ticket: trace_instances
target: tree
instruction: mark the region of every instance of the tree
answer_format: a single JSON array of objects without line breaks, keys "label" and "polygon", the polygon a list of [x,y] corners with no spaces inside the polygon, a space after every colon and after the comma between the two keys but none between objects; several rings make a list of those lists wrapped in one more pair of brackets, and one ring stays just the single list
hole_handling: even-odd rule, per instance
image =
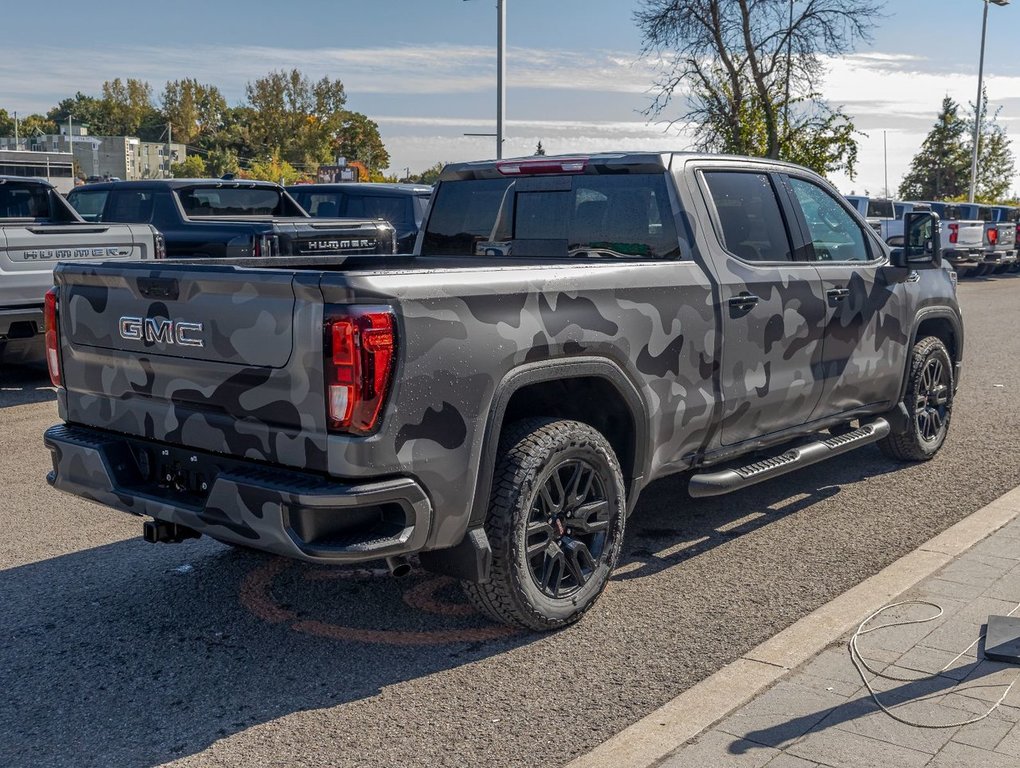
[{"label": "tree", "polygon": [[644,38],[643,54],[660,58],[662,73],[654,87],[657,92],[648,114],[661,115],[676,97],[683,97],[685,108],[675,121],[688,122],[700,149],[783,159],[795,157],[822,172],[844,169],[852,176],[856,157],[855,129],[845,112],[830,107],[819,97],[817,88],[824,73],[823,57],[847,54],[859,39],[866,39],[881,6],[880,0],[812,0],[795,4],[789,0],[643,0],[634,17]]},{"label": "tree", "polygon": [[27,137],[35,135],[53,135],[58,133],[58,127],[56,123],[39,114],[32,114],[23,118],[19,118],[20,126],[20,137]]},{"label": "tree", "polygon": [[217,177],[221,177],[227,174],[236,174],[240,171],[240,167],[237,153],[233,150],[228,148],[224,149],[215,148],[209,151],[205,159],[207,170],[210,176]]},{"label": "tree", "polygon": [[253,161],[247,169],[240,173],[243,178],[270,181],[279,183],[290,184],[302,179],[303,175],[288,162],[280,158],[279,154],[275,154],[265,161]]},{"label": "tree", "polygon": [[331,149],[335,145],[345,112],[346,95],[341,81],[325,77],[314,83],[297,69],[273,72],[246,85],[247,102],[257,118],[248,125],[254,146],[261,152],[279,153],[285,161],[298,164],[329,162]]},{"label": "tree", "polygon": [[13,136],[15,131],[15,121],[5,109],[0,108],[0,137],[4,137]]},{"label": "tree", "polygon": [[959,114],[959,105],[946,95],[934,125],[923,142],[899,188],[899,197],[909,200],[945,200],[967,195],[970,175],[970,150],[967,145],[968,125]]},{"label": "tree", "polygon": [[132,78],[122,81],[118,77],[112,81],[105,81],[102,86],[102,104],[109,122],[108,129],[110,133],[101,135],[138,135],[140,127],[157,112],[152,103],[152,88],[147,82]]},{"label": "tree", "polygon": [[[989,113],[987,90],[982,93],[982,117],[978,148],[978,162],[975,198],[977,202],[996,203],[1005,199],[1009,192],[1016,173],[1015,158],[1011,149],[1011,141],[1006,134],[1005,128],[997,121],[1002,107],[997,108],[993,113]],[[972,137],[976,115],[976,105],[971,103],[967,127],[968,135]],[[968,157],[973,153],[973,137],[968,150]],[[967,172],[967,179],[969,184],[969,166]]]},{"label": "tree", "polygon": [[535,152],[535,156],[543,156],[547,154],[540,139],[537,144]]},{"label": "tree", "polygon": [[419,174],[412,174],[408,176],[407,181],[425,184],[432,184],[437,181],[443,169],[447,163],[445,162],[438,162]]},{"label": "tree", "polygon": [[348,159],[363,162],[370,174],[389,166],[390,158],[380,136],[376,123],[363,114],[351,111],[344,111],[335,137],[334,154]]},{"label": "tree", "polygon": [[203,178],[207,177],[208,173],[206,164],[202,157],[196,154],[189,154],[183,162],[171,164],[170,169],[171,176],[178,178]]},{"label": "tree", "polygon": [[186,144],[194,144],[204,137],[213,135],[221,126],[224,114],[227,109],[226,100],[216,86],[202,84],[193,78],[166,82],[161,100],[163,115],[172,128],[174,139]]},{"label": "tree", "polygon": [[106,106],[101,99],[86,95],[79,91],[74,96],[63,99],[47,113],[48,119],[59,125],[66,125],[69,118],[74,122],[86,126],[89,132],[94,135],[110,135],[111,130],[110,119]]}]

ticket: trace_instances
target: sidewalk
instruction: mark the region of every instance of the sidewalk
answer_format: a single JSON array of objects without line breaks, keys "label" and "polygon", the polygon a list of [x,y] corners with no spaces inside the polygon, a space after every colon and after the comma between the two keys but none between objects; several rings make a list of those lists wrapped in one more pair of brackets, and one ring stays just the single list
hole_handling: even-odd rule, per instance
[{"label": "sidewalk", "polygon": [[[1020,765],[1020,682],[1013,686],[1005,700],[988,718],[972,724],[942,729],[919,728],[897,722],[879,709],[852,663],[847,646],[852,630],[776,682],[773,686],[659,762],[661,768],[759,768],[808,768],[825,765],[833,768],[950,767],[1015,768]],[[1008,615],[1020,602],[1020,519],[1013,520],[889,603],[913,599],[934,602],[945,610],[941,617],[928,623],[893,627],[860,636],[859,651],[873,669],[905,680],[874,679],[872,684],[884,705],[910,721],[931,724],[962,722],[985,713],[1020,674],[1020,666],[983,660],[983,642],[977,643],[989,614]],[[911,604],[888,611],[868,626],[933,615],[933,608]]]}]

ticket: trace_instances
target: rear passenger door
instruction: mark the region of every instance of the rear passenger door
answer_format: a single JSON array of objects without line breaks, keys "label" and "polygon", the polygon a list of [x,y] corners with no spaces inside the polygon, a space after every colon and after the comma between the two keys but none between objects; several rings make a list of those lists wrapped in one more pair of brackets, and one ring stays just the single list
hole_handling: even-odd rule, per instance
[{"label": "rear passenger door", "polygon": [[711,214],[716,236],[703,238],[710,251],[706,259],[717,281],[722,334],[721,372],[722,408],[721,443],[727,446],[808,422],[820,399],[823,384],[815,374],[821,360],[823,331],[826,309],[817,272],[801,251],[796,251],[789,221],[782,203],[785,198],[777,177],[767,170],[740,170],[706,166],[699,171],[700,183]]},{"label": "rear passenger door", "polygon": [[820,277],[825,300],[825,333],[820,370],[824,383],[823,394],[813,418],[821,418],[890,401],[897,396],[902,378],[910,329],[906,325],[904,271],[888,267],[885,253],[836,194],[811,179],[790,174],[783,177],[803,237]]}]

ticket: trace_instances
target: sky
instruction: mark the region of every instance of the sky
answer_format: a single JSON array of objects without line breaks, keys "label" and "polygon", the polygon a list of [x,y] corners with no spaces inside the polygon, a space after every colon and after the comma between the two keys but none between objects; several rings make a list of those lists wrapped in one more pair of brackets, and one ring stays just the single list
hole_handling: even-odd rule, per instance
[{"label": "sky", "polygon": [[[495,139],[462,134],[494,132],[496,101],[496,0],[182,0],[160,5],[121,0],[86,3],[76,0],[47,0],[43,15],[38,4],[3,2],[4,43],[0,53],[0,107],[21,114],[44,112],[75,91],[98,95],[103,80],[132,77],[148,80],[157,94],[166,80],[190,77],[218,86],[232,105],[242,102],[246,83],[272,70],[297,67],[314,79],[327,75],[345,83],[349,106],[376,121],[390,155],[392,173],[418,172],[436,163],[494,157]],[[550,154],[612,150],[684,150],[692,139],[665,122],[679,113],[668,108],[657,120],[646,116],[657,71],[653,60],[641,57],[642,39],[632,17],[641,0],[507,0],[507,107],[504,156],[532,154],[539,140]],[[844,106],[862,132],[857,179],[834,173],[830,178],[844,192],[881,194],[887,185],[894,192],[931,125],[946,93],[963,105],[975,101],[983,0],[889,0],[872,38],[847,57],[830,61],[821,92],[831,104]],[[1020,60],[1016,45],[1020,28],[1020,0],[990,8],[984,75],[991,105],[1012,138],[1020,137]]]}]

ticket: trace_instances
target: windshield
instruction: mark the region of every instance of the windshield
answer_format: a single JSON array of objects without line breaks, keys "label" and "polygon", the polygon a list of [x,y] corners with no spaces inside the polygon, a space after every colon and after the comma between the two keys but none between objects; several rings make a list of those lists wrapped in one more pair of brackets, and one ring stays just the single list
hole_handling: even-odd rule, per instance
[{"label": "windshield", "polygon": [[177,194],[186,215],[190,217],[225,216],[263,216],[280,215],[281,192],[273,188],[236,188],[212,187],[190,187],[177,190]]},{"label": "windshield", "polygon": [[517,178],[456,181],[440,184],[422,244],[422,254],[542,257],[551,258],[578,257],[677,258],[681,253],[663,174],[586,175],[569,176],[528,176]]}]

